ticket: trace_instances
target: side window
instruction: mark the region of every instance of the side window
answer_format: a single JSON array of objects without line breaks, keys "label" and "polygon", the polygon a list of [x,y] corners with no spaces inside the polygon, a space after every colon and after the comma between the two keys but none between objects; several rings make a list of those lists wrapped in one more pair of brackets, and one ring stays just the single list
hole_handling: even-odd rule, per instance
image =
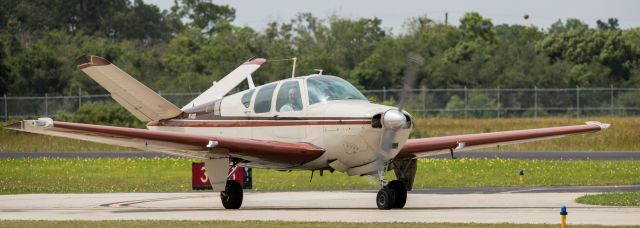
[{"label": "side window", "polygon": [[274,91],[277,84],[273,82],[273,84],[266,85],[259,89],[259,90],[256,96],[254,106],[254,112],[257,113],[263,113],[270,112],[272,97]]},{"label": "side window", "polygon": [[255,89],[251,89],[242,96],[241,101],[243,105],[247,108],[250,106],[250,103],[253,92],[254,94]]},{"label": "side window", "polygon": [[278,112],[283,112],[300,111],[302,108],[301,96],[300,92],[299,81],[290,81],[283,83],[280,87],[278,92],[276,104],[276,108]]}]

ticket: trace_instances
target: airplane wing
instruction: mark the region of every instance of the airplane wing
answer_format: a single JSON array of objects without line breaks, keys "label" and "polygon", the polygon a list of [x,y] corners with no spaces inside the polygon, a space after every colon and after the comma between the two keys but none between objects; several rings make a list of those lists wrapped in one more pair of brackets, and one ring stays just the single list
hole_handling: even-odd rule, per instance
[{"label": "airplane wing", "polygon": [[151,130],[108,126],[74,123],[54,121],[49,118],[41,118],[37,120],[25,120],[5,126],[7,128],[20,131],[82,140],[94,142],[160,152],[186,157],[205,159],[212,157],[237,157],[257,164],[272,163],[281,164],[285,167],[305,163],[320,156],[324,150],[311,144],[303,143],[293,143],[274,141],[219,137],[212,137],[175,132],[157,131]]},{"label": "airplane wing", "polygon": [[266,59],[261,58],[257,58],[247,62],[241,65],[217,82],[212,86],[192,101],[183,107],[183,110],[189,108],[212,101],[222,98],[244,80],[251,76],[251,73],[255,72],[260,66],[266,62]]},{"label": "airplane wing", "polygon": [[463,151],[479,149],[519,143],[535,141],[563,137],[569,135],[584,133],[595,132],[606,129],[611,125],[593,121],[590,121],[582,125],[546,128],[506,131],[489,133],[471,134],[436,137],[416,139],[409,139],[402,148],[397,157],[402,158],[418,158],[433,154],[446,153],[453,151]]},{"label": "airplane wing", "polygon": [[156,93],[104,58],[96,56],[85,55],[78,57],[75,61],[75,65],[109,92],[114,100],[120,104],[140,120],[144,122],[155,120],[165,119],[174,117],[182,113],[180,109]]}]

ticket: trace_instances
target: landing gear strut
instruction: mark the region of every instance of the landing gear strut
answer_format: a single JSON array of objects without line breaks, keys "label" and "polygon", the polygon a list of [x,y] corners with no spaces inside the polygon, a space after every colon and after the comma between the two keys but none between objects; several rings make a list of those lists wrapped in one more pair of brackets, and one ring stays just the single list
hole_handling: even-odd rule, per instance
[{"label": "landing gear strut", "polygon": [[381,189],[379,191],[376,198],[376,203],[379,209],[384,210],[388,210],[394,208],[402,208],[405,206],[407,198],[407,189],[405,185],[406,184],[399,180],[392,181]]},{"label": "landing gear strut", "polygon": [[234,180],[227,180],[226,183],[225,190],[220,193],[221,200],[223,205],[225,209],[239,209],[242,203],[243,197],[243,191],[242,187],[239,182],[238,182]]}]

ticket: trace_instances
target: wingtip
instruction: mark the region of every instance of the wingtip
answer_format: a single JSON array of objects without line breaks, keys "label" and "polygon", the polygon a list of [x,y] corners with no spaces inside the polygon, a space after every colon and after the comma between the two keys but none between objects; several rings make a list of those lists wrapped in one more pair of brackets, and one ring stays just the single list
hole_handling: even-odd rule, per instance
[{"label": "wingtip", "polygon": [[17,122],[16,122],[3,126],[3,128],[8,129],[15,130],[19,130],[23,129],[23,121],[19,121]]},{"label": "wingtip", "polygon": [[12,123],[4,126],[4,128],[12,130],[25,131],[44,129],[52,127],[54,122],[51,118],[45,117],[43,118],[39,118],[36,120],[24,120]]},{"label": "wingtip", "polygon": [[111,64],[112,63],[102,57],[91,55],[83,55],[77,58],[76,57],[75,63],[78,68],[83,69],[92,66],[102,66]]},{"label": "wingtip", "polygon": [[252,64],[257,65],[261,65],[267,62],[267,60],[263,58],[258,58],[254,59],[250,61],[245,62],[244,64],[247,65]]},{"label": "wingtip", "polygon": [[603,130],[607,129],[612,125],[607,123],[602,123],[598,121],[588,121],[584,124],[588,125],[597,126],[601,128]]}]

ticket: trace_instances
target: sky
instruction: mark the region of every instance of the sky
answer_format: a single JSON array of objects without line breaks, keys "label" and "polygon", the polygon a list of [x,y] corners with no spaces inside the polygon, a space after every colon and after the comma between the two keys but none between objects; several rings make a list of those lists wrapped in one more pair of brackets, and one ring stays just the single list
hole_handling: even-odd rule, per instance
[{"label": "sky", "polygon": [[[398,34],[404,31],[403,25],[409,17],[426,16],[436,21],[445,22],[445,13],[448,13],[448,23],[457,25],[460,18],[467,12],[475,11],[480,13],[483,17],[490,18],[495,25],[504,24],[534,25],[540,28],[547,28],[559,19],[576,18],[594,27],[598,18],[604,21],[612,17],[618,18],[621,28],[640,27],[640,0],[612,0],[608,1],[598,0],[484,0],[465,1],[461,0],[434,1],[430,0],[389,0],[383,1],[361,0],[236,0],[212,0],[214,4],[228,5],[236,9],[236,17],[234,24],[242,26],[248,26],[258,30],[264,29],[269,21],[288,22],[300,12],[311,12],[315,17],[324,18],[335,15],[352,19],[377,17],[381,19],[383,28],[390,30],[393,34]],[[145,0],[145,2],[157,5],[161,10],[168,9],[174,4],[174,0]],[[529,20],[524,19],[525,14],[529,14]]]}]

